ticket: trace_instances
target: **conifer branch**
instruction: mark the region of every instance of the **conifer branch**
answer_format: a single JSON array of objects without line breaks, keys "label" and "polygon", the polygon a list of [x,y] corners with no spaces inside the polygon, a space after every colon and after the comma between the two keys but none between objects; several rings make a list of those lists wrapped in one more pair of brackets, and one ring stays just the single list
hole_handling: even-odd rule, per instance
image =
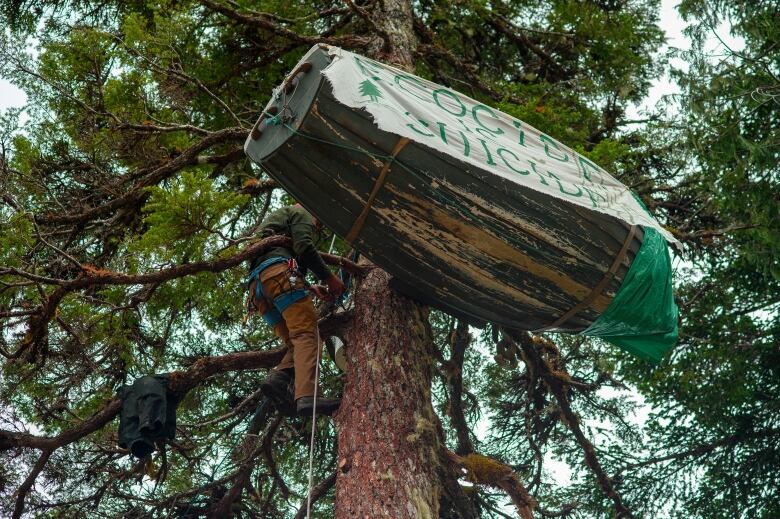
[{"label": "conifer branch", "polygon": [[[77,278],[69,280],[45,278],[14,269],[4,269],[0,274],[15,274],[36,281],[58,285],[56,289],[46,296],[38,312],[30,317],[28,324],[28,330],[15,353],[11,354],[10,358],[18,358],[32,347],[27,357],[30,362],[34,362],[40,353],[45,353],[47,348],[47,325],[54,316],[60,302],[69,293],[89,287],[112,285],[138,285],[157,284],[174,279],[203,272],[220,272],[239,265],[243,262],[255,257],[276,246],[290,246],[290,238],[283,236],[273,236],[249,245],[239,252],[230,257],[208,261],[187,263],[155,272],[135,275],[121,273],[93,267],[89,265],[81,265],[82,271]],[[363,275],[367,269],[341,256],[322,254],[324,261],[329,264],[338,266],[356,275]]]},{"label": "conifer branch", "polygon": [[[76,213],[58,215],[51,213],[35,217],[38,222],[46,225],[79,224],[111,212],[135,202],[147,194],[146,188],[156,184],[178,172],[181,168],[204,163],[204,159],[200,157],[201,152],[215,145],[229,142],[242,141],[247,137],[247,131],[242,127],[231,127],[214,132],[204,137],[184,150],[175,157],[156,167],[145,168],[140,180],[126,193],[104,204]],[[238,154],[234,153],[217,157],[213,160],[223,161],[229,158],[237,158]]]},{"label": "conifer branch", "polygon": [[[522,332],[506,329],[507,334],[521,347],[524,361],[537,376],[542,377],[555,398],[561,411],[562,421],[569,429],[582,449],[586,463],[596,477],[597,482],[602,491],[613,501],[618,518],[633,518],[632,512],[624,505],[621,497],[616,490],[611,478],[607,476],[596,455],[596,451],[594,446],[581,430],[579,417],[571,408],[568,390],[569,382],[571,378],[562,367],[555,364],[559,357],[557,350],[552,344],[542,339],[535,342],[528,332]],[[552,350],[553,363],[547,361],[541,352],[544,347]]]},{"label": "conifer branch", "polygon": [[262,12],[255,11],[243,12],[243,9],[229,7],[222,3],[212,0],[200,0],[203,5],[243,25],[264,30],[294,42],[310,45],[321,43],[352,48],[366,47],[370,42],[369,38],[357,36],[329,37],[325,36],[307,36],[281,26],[274,17]]},{"label": "conifer branch", "polygon": [[492,458],[480,454],[472,453],[465,456],[460,456],[448,450],[447,455],[452,463],[458,467],[465,469],[467,479],[477,485],[487,485],[501,489],[509,496],[522,519],[533,519],[533,512],[537,505],[536,501],[530,495],[520,481],[513,468]]},{"label": "conifer branch", "polygon": [[[238,352],[214,357],[202,357],[185,370],[170,372],[169,387],[179,400],[188,392],[213,375],[226,372],[269,368],[277,364],[285,353],[286,347],[271,350]],[[122,400],[115,396],[101,410],[71,429],[66,430],[55,436],[42,436],[5,430],[0,430],[0,451],[18,448],[31,448],[51,452],[81,439],[98,430],[114,419],[121,409]]]}]

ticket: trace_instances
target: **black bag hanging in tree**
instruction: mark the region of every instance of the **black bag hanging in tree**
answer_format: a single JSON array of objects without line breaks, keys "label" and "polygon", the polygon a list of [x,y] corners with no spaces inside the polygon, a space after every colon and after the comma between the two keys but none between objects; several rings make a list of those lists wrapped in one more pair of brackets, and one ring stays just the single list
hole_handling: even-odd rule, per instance
[{"label": "black bag hanging in tree", "polygon": [[168,376],[164,375],[142,376],[135,380],[132,385],[121,386],[117,394],[123,401],[118,434],[120,447],[127,449],[136,457],[143,458],[152,453],[158,440],[173,439],[175,435],[177,398],[168,388]]}]

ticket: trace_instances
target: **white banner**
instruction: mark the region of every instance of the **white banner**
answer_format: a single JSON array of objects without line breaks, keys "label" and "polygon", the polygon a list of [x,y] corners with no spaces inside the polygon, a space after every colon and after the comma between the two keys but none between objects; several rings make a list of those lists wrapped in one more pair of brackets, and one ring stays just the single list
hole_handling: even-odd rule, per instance
[{"label": "white banner", "polygon": [[406,137],[518,184],[589,209],[612,215],[632,225],[636,224],[657,229],[669,242],[678,243],[676,239],[645,211],[626,187],[593,162],[549,136],[511,116],[489,107],[463,94],[398,69],[336,47],[328,47],[334,61],[322,72],[332,85],[336,99],[346,106],[367,110],[381,130]]}]

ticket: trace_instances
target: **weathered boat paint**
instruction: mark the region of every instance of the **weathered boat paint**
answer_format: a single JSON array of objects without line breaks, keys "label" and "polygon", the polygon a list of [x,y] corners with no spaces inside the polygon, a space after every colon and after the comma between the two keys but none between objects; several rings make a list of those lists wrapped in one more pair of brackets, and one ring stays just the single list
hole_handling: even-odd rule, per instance
[{"label": "weathered boat paint", "polygon": [[[609,269],[628,236],[630,226],[617,218],[526,188],[419,142],[410,141],[397,155],[353,245],[365,255],[397,278],[397,286],[409,295],[478,324],[487,321],[524,329],[538,329],[550,325],[588,296]],[[378,177],[400,137],[378,129],[367,112],[350,108],[335,100],[329,83],[320,73],[331,61],[325,49],[308,56],[312,67],[291,79],[287,94],[280,88],[265,111],[279,114],[276,119],[259,120],[245,151],[293,196],[340,236],[346,236],[365,206]],[[588,327],[611,302],[643,240],[640,227],[631,241],[623,261],[602,293],[558,328],[565,331],[580,331]],[[447,128],[427,128],[441,139],[458,139],[458,131]],[[551,139],[545,143],[545,152],[554,160],[561,160]],[[491,152],[483,141],[489,160],[507,160],[508,152]],[[533,170],[543,183],[556,181]],[[489,113],[473,115],[481,125]]]}]

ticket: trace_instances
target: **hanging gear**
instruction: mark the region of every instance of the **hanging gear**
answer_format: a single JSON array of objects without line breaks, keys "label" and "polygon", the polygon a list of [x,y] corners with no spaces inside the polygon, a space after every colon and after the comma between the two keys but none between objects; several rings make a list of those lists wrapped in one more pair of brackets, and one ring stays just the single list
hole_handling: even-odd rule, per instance
[{"label": "hanging gear", "polygon": [[174,438],[176,426],[176,407],[179,399],[168,389],[168,375],[142,376],[135,380],[132,385],[123,385],[118,392],[118,397],[122,399],[122,407],[120,413],[120,421],[118,434],[120,447],[127,449],[136,457],[143,458],[153,452],[157,441]]}]

